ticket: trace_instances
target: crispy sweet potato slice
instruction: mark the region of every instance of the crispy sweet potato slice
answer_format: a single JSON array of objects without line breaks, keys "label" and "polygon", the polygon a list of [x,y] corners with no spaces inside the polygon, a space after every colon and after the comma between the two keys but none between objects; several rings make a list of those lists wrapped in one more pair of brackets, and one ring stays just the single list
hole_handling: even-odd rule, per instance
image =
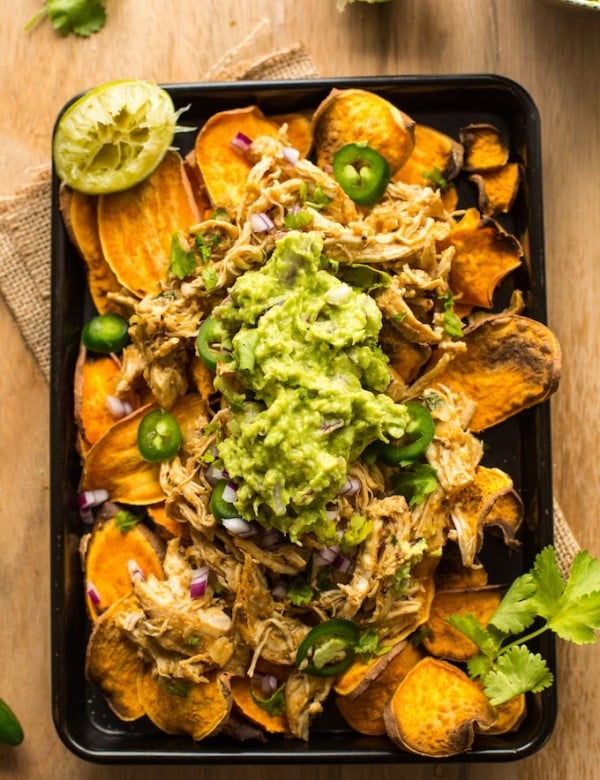
[{"label": "crispy sweet potato slice", "polygon": [[380,335],[380,341],[383,348],[390,360],[390,368],[407,384],[411,383],[417,376],[422,368],[431,356],[431,348],[426,344],[411,342],[394,326],[384,322]]},{"label": "crispy sweet potato slice", "polygon": [[158,291],[168,269],[172,234],[178,229],[185,229],[199,221],[200,215],[185,172],[183,161],[178,153],[172,151],[167,153],[159,166],[146,180],[126,191],[99,196],[98,217],[99,234],[104,257],[121,284],[132,293],[140,297]]},{"label": "crispy sweet potato slice", "polygon": [[85,668],[86,678],[100,687],[111,710],[123,721],[132,721],[142,717],[145,713],[137,692],[137,678],[141,663],[138,654],[137,648],[119,627],[117,619],[120,614],[129,612],[136,607],[137,599],[132,594],[123,597],[111,605],[98,619],[95,623],[87,645]]},{"label": "crispy sweet potato slice", "polygon": [[[136,567],[146,577],[151,574],[161,580],[164,575],[162,565],[164,554],[164,546],[158,536],[142,523],[136,525],[128,531],[121,531],[115,522],[113,517],[96,523],[86,548],[84,562],[87,606],[92,619],[127,594],[133,591],[132,576],[130,570],[130,562],[134,562]],[[96,599],[91,599],[89,593],[92,586]]]},{"label": "crispy sweet potato slice", "polygon": [[380,672],[370,680],[360,693],[354,696],[340,695],[336,697],[336,706],[348,724],[355,730],[362,734],[376,736],[382,736],[386,734],[386,728],[384,718],[385,707],[395,691],[408,672],[424,657],[421,650],[410,642],[399,643],[400,649],[392,657]]},{"label": "crispy sweet potato slice", "polygon": [[479,465],[475,472],[475,477],[472,482],[464,486],[454,494],[450,508],[450,515],[457,534],[464,566],[472,566],[483,542],[483,532],[485,525],[485,518],[493,505],[500,497],[514,491],[512,478],[505,472],[497,468],[491,468]]},{"label": "crispy sweet potato slice", "polygon": [[494,719],[494,713],[487,698],[476,683],[457,667],[440,659],[424,658],[409,671],[386,706],[384,715],[387,733],[394,743],[411,752],[419,755],[442,758],[464,753],[473,745],[475,723],[481,726],[490,725]]},{"label": "crispy sweet potato slice", "polygon": [[[86,451],[118,420],[109,410],[107,403],[107,398],[115,393],[119,363],[113,356],[107,355],[89,358],[83,350],[76,367],[75,382],[75,416],[78,424],[82,449]],[[140,405],[139,397],[131,392],[125,400],[135,409]]]},{"label": "crispy sweet potato slice", "polygon": [[287,124],[287,136],[292,146],[300,152],[300,156],[306,158],[309,154],[311,150],[313,142],[312,131],[312,118],[310,113],[296,112],[269,116],[269,119],[281,127],[283,124]]},{"label": "crispy sweet potato slice", "polygon": [[488,573],[482,564],[477,560],[470,566],[464,566],[459,545],[449,540],[444,547],[443,553],[435,575],[436,591],[445,589],[466,590],[481,588],[488,584]]},{"label": "crispy sweet potato slice", "polygon": [[469,178],[478,188],[478,205],[481,212],[488,217],[503,213],[508,213],[513,205],[518,193],[521,177],[521,168],[518,163],[507,163],[506,165],[491,171],[484,171],[472,174]]},{"label": "crispy sweet potato slice", "polygon": [[423,645],[430,654],[436,657],[458,662],[466,661],[478,651],[476,645],[463,634],[448,623],[447,618],[454,613],[463,614],[473,614],[485,626],[497,608],[503,595],[500,587],[488,587],[472,590],[438,590],[435,595],[423,639]]},{"label": "crispy sweet potato slice", "polygon": [[88,288],[96,309],[100,314],[111,311],[123,314],[123,308],[109,298],[109,293],[121,291],[121,286],[104,257],[100,240],[97,215],[98,209],[98,197],[71,190],[62,184],[59,197],[60,209],[68,235],[86,264]]},{"label": "crispy sweet potato slice", "polygon": [[408,642],[404,640],[393,645],[386,654],[366,659],[358,657],[347,670],[336,679],[334,685],[335,692],[344,697],[354,698],[362,693],[369,687],[373,680],[379,676],[396,655],[402,651]]},{"label": "crispy sweet potato slice", "polygon": [[460,295],[461,304],[468,304],[485,308],[491,308],[493,303],[493,295],[499,283],[512,271],[520,266],[523,254],[522,248],[515,236],[504,231],[496,221],[486,217],[482,218],[477,210],[473,208],[467,210],[462,218],[453,229],[447,242],[456,248],[449,279],[451,289],[455,295]]},{"label": "crispy sweet potato slice", "polygon": [[499,735],[509,733],[515,731],[519,726],[527,713],[526,698],[524,694],[519,694],[508,701],[492,708],[495,714],[495,720],[489,727],[482,724],[475,724],[475,731],[488,734]]},{"label": "crispy sweet potato slice", "polygon": [[405,163],[413,150],[415,121],[384,98],[363,89],[333,89],[317,108],[313,116],[313,135],[317,164],[321,167],[332,164],[334,153],[345,144],[364,141],[387,159],[393,175]]},{"label": "crispy sweet potato slice", "polygon": [[187,524],[173,519],[167,515],[164,502],[148,506],[147,511],[149,516],[154,523],[160,536],[168,540],[175,538],[189,539],[189,528]]},{"label": "crispy sweet potato slice", "polygon": [[159,729],[168,734],[187,734],[197,741],[207,738],[219,732],[227,720],[231,711],[232,701],[229,685],[225,677],[214,673],[208,673],[206,682],[196,683],[184,680],[175,680],[159,677],[151,666],[143,666],[137,678],[137,692],[146,714]]},{"label": "crispy sweet potato slice", "polygon": [[239,711],[252,723],[260,727],[268,733],[275,734],[277,733],[282,734],[288,731],[287,719],[285,713],[277,714],[271,714],[264,708],[257,704],[251,693],[252,679],[247,677],[232,677],[230,683],[233,702]]},{"label": "crispy sweet potato slice", "polygon": [[496,126],[486,123],[476,123],[460,128],[459,137],[464,149],[463,170],[468,171],[484,171],[498,168],[506,164],[509,158],[509,150],[504,141],[501,132]]},{"label": "crispy sweet potato slice", "polygon": [[522,524],[524,513],[523,501],[517,492],[513,490],[498,497],[483,518],[483,523],[484,531],[489,531],[497,533],[501,535],[506,545],[510,547],[517,547],[516,533]]},{"label": "crispy sweet potato slice", "polygon": [[395,181],[399,181],[409,184],[417,184],[421,186],[433,186],[442,178],[447,183],[453,180],[461,172],[463,161],[463,147],[456,140],[432,127],[421,124],[416,124],[414,130],[414,146],[409,158],[393,177]]},{"label": "crispy sweet potato slice", "polygon": [[[155,504],[164,500],[164,494],[159,481],[160,463],[143,461],[137,446],[137,429],[143,416],[158,407],[152,403],[139,408],[130,415],[114,424],[96,443],[89,451],[85,458],[81,480],[81,490],[106,489],[112,501],[136,505]],[[181,397],[170,410],[179,423],[183,436],[182,451],[192,441],[207,422],[204,403],[196,393]]]},{"label": "crispy sweet potato slice", "polygon": [[543,324],[522,315],[501,314],[483,319],[465,332],[466,351],[455,356],[434,380],[436,384],[445,385],[475,401],[477,405],[469,426],[472,431],[479,432],[499,423],[523,410],[546,400],[558,387],[561,368],[561,350],[555,335]]},{"label": "crispy sweet potato slice", "polygon": [[249,106],[244,108],[227,110],[212,115],[198,133],[195,145],[196,160],[210,199],[213,206],[223,208],[234,214],[242,198],[251,164],[247,156],[232,145],[232,141],[239,132],[252,140],[262,136],[278,137],[278,127],[276,123],[266,118],[258,106]]}]

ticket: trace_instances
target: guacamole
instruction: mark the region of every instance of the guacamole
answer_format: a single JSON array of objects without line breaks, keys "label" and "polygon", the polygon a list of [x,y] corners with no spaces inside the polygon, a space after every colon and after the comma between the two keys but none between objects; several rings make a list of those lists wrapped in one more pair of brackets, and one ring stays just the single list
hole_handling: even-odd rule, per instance
[{"label": "guacamole", "polygon": [[326,505],[336,497],[345,483],[348,467],[374,439],[401,438],[408,420],[406,409],[383,393],[390,380],[386,357],[377,344],[382,315],[373,299],[334,276],[322,254],[323,243],[319,233],[292,231],[279,240],[266,264],[239,277],[230,290],[230,295],[214,312],[226,331],[232,358],[225,374],[216,378],[215,385],[229,401],[233,414],[229,436],[219,444],[218,451],[228,473],[238,486],[236,505],[241,516],[281,530],[294,542],[309,531],[325,544],[338,540],[335,521],[327,517]]}]

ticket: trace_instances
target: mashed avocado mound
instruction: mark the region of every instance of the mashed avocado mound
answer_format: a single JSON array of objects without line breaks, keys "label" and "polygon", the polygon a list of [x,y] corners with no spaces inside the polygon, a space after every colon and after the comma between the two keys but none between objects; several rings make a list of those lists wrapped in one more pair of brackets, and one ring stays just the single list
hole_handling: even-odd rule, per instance
[{"label": "mashed avocado mound", "polygon": [[377,345],[382,316],[373,298],[344,283],[328,270],[320,234],[293,231],[278,241],[270,258],[260,269],[246,272],[232,286],[229,297],[212,313],[223,323],[228,334],[233,360],[214,382],[233,408],[230,434],[217,448],[227,471],[238,486],[237,508],[246,520],[256,519],[267,528],[276,527],[297,543],[303,534],[311,532],[325,544],[339,540],[335,522],[327,518],[326,507],[345,485],[348,468],[374,439],[401,438],[409,421],[404,407],[383,393],[390,380],[386,356]]}]

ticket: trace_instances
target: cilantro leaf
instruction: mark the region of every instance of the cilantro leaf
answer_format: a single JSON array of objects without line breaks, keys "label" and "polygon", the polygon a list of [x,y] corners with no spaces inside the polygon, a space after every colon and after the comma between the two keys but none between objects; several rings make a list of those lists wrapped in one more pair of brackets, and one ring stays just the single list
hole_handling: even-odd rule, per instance
[{"label": "cilantro leaf", "polygon": [[470,639],[479,648],[483,655],[489,658],[494,658],[497,654],[501,646],[504,635],[492,628],[487,630],[476,617],[472,613],[460,614],[456,613],[448,617],[448,622],[454,627]]},{"label": "cilantro leaf", "polygon": [[600,630],[600,593],[597,592],[582,596],[574,603],[565,603],[548,622],[548,626],[562,639],[579,644],[589,644],[594,642],[596,638],[595,632]]},{"label": "cilantro leaf", "polygon": [[375,657],[384,655],[388,653],[390,649],[390,645],[381,645],[379,635],[376,629],[371,628],[363,631],[360,635],[354,651],[359,655],[364,656],[368,659]]},{"label": "cilantro leaf", "polygon": [[565,600],[574,601],[584,595],[589,595],[593,593],[600,593],[600,561],[590,555],[587,551],[584,550],[579,552],[573,561],[563,596]]},{"label": "cilantro leaf", "polygon": [[422,464],[420,463],[412,466],[412,468],[399,471],[392,477],[392,486],[396,494],[404,496],[410,509],[422,503],[428,495],[434,492],[438,487],[437,473],[435,469],[428,464]]},{"label": "cilantro leaf", "polygon": [[180,280],[192,275],[195,271],[197,266],[197,261],[194,252],[183,245],[181,237],[177,233],[173,233],[171,240],[169,267],[169,271]]},{"label": "cilantro leaf", "polygon": [[46,0],[44,8],[32,17],[26,25],[25,30],[29,30],[43,18],[47,16],[55,29],[61,36],[65,37],[70,34],[88,37],[92,34],[99,31],[106,23],[106,12],[104,3],[99,0]]},{"label": "cilantro leaf", "polygon": [[494,707],[510,700],[515,696],[528,691],[538,692],[550,686],[553,681],[553,676],[544,659],[538,654],[533,654],[524,644],[510,648],[496,660],[495,668],[484,677],[484,690]]},{"label": "cilantro leaf", "polygon": [[288,596],[292,604],[298,607],[306,606],[312,601],[313,595],[312,589],[307,581],[302,576],[298,575],[292,581],[288,589]]},{"label": "cilantro leaf", "polygon": [[512,584],[488,622],[504,633],[518,634],[531,625],[537,615],[536,603],[532,599],[536,589],[535,582],[531,574],[527,573],[517,578]]},{"label": "cilantro leaf", "polygon": [[561,600],[565,587],[565,582],[559,570],[554,549],[549,545],[536,556],[532,573],[533,580],[535,587],[535,605],[540,616],[546,619],[551,618],[560,607]]},{"label": "cilantro leaf", "polygon": [[449,292],[440,298],[444,308],[443,317],[443,329],[446,334],[452,338],[462,338],[463,334],[462,324],[460,319],[454,310],[454,296]]}]

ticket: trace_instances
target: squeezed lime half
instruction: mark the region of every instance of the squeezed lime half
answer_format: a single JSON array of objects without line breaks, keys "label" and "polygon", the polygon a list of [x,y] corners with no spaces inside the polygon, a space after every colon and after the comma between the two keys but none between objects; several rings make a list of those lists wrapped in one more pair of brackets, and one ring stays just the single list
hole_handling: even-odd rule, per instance
[{"label": "squeezed lime half", "polygon": [[53,156],[56,173],[63,182],[73,189],[88,194],[101,194],[125,190],[141,182],[155,170],[171,145],[177,126],[178,115],[168,92],[155,84],[139,80],[124,80],[104,83],[90,90],[67,109],[57,123],[53,141]]}]

